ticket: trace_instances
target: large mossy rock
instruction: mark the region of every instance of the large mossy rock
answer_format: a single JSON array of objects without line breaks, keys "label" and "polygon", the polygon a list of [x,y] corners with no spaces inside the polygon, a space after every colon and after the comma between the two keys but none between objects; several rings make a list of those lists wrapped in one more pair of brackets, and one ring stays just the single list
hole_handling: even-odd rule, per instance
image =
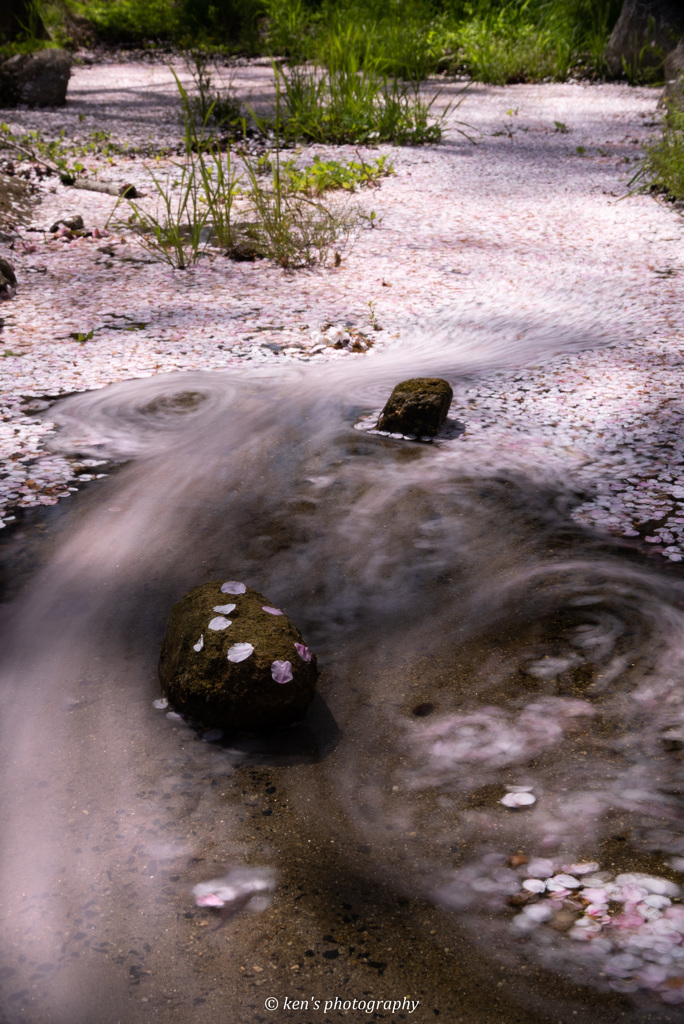
[{"label": "large mossy rock", "polygon": [[65,103],[67,89],[71,71],[71,57],[67,51],[51,48],[27,54],[17,54],[8,59],[0,61],[0,106],[12,106],[23,104],[33,107],[61,106]]},{"label": "large mossy rock", "polygon": [[611,74],[616,77],[622,76],[626,69],[632,75],[636,75],[640,69],[661,67],[667,54],[676,47],[678,39],[684,34],[684,3],[680,0],[624,0],[622,10],[607,43],[605,57]]},{"label": "large mossy rock", "polygon": [[438,378],[412,378],[404,381],[396,385],[381,414],[377,426],[380,430],[418,436],[433,436],[437,434],[448,413],[453,396],[453,390],[446,380]]},{"label": "large mossy rock", "polygon": [[271,606],[264,596],[240,583],[219,581],[199,585],[173,606],[160,656],[159,675],[163,691],[174,708],[207,726],[217,727],[229,732],[256,732],[301,720],[314,696],[318,670],[315,656],[309,652],[301,634],[286,615]]}]

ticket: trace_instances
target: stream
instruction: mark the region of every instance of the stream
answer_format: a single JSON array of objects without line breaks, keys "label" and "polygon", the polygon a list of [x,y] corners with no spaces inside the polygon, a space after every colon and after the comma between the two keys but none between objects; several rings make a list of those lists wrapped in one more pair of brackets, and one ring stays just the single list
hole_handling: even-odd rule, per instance
[{"label": "stream", "polygon": [[[73,497],[68,513],[26,522],[4,541],[4,562],[21,549],[23,567],[2,610],[0,876],[0,1023],[133,1024],[151,1020],[205,1024],[354,1019],[524,1024],[675,1022],[684,996],[682,810],[684,588],[680,571],[572,522],[577,490],[556,469],[467,453],[456,428],[430,445],[357,430],[359,417],[379,409],[396,381],[420,373],[447,377],[456,390],[452,419],[467,421],[458,404],[464,364],[471,378],[502,361],[502,342],[484,356],[408,344],[369,359],[319,366],[167,374],[60,399],[45,415],[56,423],[55,451],[114,462],[117,470]],[[208,741],[191,725],[158,709],[157,659],[171,605],[193,586],[219,578],[242,580],[285,611],[301,629],[321,668],[317,695],[305,723],[266,738]],[[242,884],[247,896],[219,911],[194,905],[193,886],[223,877]],[[538,337],[506,354],[509,367],[541,359],[550,343]],[[591,915],[576,897],[581,884],[594,895]]]}]

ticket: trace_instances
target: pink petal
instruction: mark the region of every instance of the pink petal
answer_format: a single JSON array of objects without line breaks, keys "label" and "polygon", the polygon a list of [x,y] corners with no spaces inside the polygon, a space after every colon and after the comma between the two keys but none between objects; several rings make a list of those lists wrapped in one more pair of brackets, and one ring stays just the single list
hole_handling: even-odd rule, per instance
[{"label": "pink petal", "polygon": [[199,896],[196,900],[196,906],[201,907],[207,906],[208,907],[215,907],[219,908],[225,906],[225,901],[218,896],[212,893],[210,893],[203,896]]},{"label": "pink petal", "polygon": [[235,595],[244,594],[246,591],[246,587],[244,583],[233,581],[227,581],[221,587],[221,592],[223,593]]},{"label": "pink petal", "polygon": [[234,663],[238,663],[251,656],[254,650],[254,646],[246,641],[232,645],[227,654],[227,659]]},{"label": "pink petal", "polygon": [[277,660],[272,663],[272,677],[278,684],[285,684],[293,680],[292,667],[290,661],[283,661]]},{"label": "pink petal", "polygon": [[272,615],[281,616],[284,614],[280,609],[270,606],[262,606],[262,610]]},{"label": "pink petal", "polygon": [[306,662],[310,662],[312,655],[310,651],[306,645],[298,643],[295,643],[294,645],[297,652],[302,659]]},{"label": "pink petal", "polygon": [[587,887],[582,890],[581,894],[582,898],[589,900],[593,904],[599,904],[607,905],[609,901],[609,896],[606,890],[601,888],[593,888]]}]

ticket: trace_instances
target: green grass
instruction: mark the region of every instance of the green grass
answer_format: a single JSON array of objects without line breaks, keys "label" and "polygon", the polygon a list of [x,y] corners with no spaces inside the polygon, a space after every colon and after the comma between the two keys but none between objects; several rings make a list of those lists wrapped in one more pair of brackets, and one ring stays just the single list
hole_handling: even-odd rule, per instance
[{"label": "green grass", "polygon": [[286,139],[328,144],[393,142],[402,146],[440,141],[445,113],[438,115],[432,113],[434,101],[424,102],[416,88],[395,78],[384,77],[370,59],[359,60],[354,50],[341,48],[337,53],[329,55],[327,68],[312,66],[294,66],[288,70],[276,69],[283,96],[281,119],[277,127]]},{"label": "green grass", "polygon": [[87,19],[104,42],[154,46],[158,41],[189,47],[215,48],[225,52],[261,53],[287,57],[296,62],[313,61],[326,66],[334,40],[342,40],[357,63],[386,77],[415,83],[438,70],[463,71],[488,82],[534,81],[546,78],[565,79],[570,73],[602,74],[604,45],[621,8],[621,0],[37,0],[41,10],[54,12],[65,5]]},{"label": "green grass", "polygon": [[[317,196],[328,190],[341,189],[353,192],[357,187],[376,183],[379,178],[394,174],[393,164],[388,162],[388,156],[382,156],[367,163],[360,156],[358,161],[338,161],[333,159],[325,160],[316,154],[312,163],[298,169],[294,159],[281,161],[280,172],[287,188],[293,192],[300,192],[310,196]],[[272,173],[273,161],[270,156],[266,155],[258,159],[257,168]]]},{"label": "green grass", "polygon": [[[185,160],[174,164],[165,178],[151,174],[155,204],[121,199],[110,219],[114,224],[136,230],[141,245],[154,257],[181,271],[194,264],[207,250],[220,251],[234,258],[267,258],[286,269],[333,262],[336,266],[361,224],[360,212],[347,197],[324,204],[319,198],[323,191],[336,187],[340,193],[348,193],[353,182],[372,181],[393,171],[384,157],[370,165],[319,162],[297,171],[292,160],[281,163],[280,137],[277,132],[275,150],[259,162],[243,149],[234,158],[230,141],[220,144],[211,130],[212,107],[198,127],[195,104],[176,76],[183,111],[186,149]],[[129,217],[122,219],[118,211],[123,203]],[[281,95],[277,89],[277,108]]]},{"label": "green grass", "polygon": [[645,156],[637,173],[629,183],[637,191],[650,191],[664,195],[673,200],[684,200],[684,111],[672,106],[664,119],[662,136],[659,140],[645,148]]}]

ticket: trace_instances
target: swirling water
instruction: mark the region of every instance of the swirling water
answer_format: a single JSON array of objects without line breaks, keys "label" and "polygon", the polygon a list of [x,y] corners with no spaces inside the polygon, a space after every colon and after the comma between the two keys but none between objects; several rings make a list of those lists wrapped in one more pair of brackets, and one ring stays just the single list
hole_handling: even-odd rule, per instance
[{"label": "swirling water", "polygon": [[[546,465],[469,454],[458,431],[431,446],[369,434],[354,427],[403,376],[430,373],[458,379],[488,366],[527,363],[549,345],[538,337],[524,350],[450,353],[447,345],[411,346],[344,365],[165,375],[70,398],[51,410],[58,450],[120,462],[110,479],[94,484],[36,546],[38,562],[4,610],[0,923],[0,1021],[84,1022],[321,1020],[348,1017],[486,1022],[675,1021],[684,995],[683,927],[678,904],[684,866],[680,800],[684,707],[681,685],[684,585],[676,567],[664,568],[572,522],[573,485]],[[320,693],[304,726],[263,740],[207,742],[192,726],[157,709],[156,660],[170,606],[193,585],[222,576],[256,587],[298,624],[321,664]],[[420,1004],[412,1015],[375,1004],[409,995]],[[221,877],[227,905],[217,911],[206,883]],[[366,1002],[362,1010],[323,1007],[336,998]]]}]

